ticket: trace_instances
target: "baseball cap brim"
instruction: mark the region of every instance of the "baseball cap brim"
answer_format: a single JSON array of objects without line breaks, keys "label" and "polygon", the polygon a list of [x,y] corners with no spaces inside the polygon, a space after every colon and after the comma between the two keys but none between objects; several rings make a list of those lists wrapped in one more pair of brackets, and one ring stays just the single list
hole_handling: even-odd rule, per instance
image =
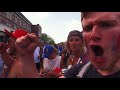
[{"label": "baseball cap brim", "polygon": [[43,58],[48,58],[48,55],[44,54],[43,53]]},{"label": "baseball cap brim", "polygon": [[43,58],[49,58],[50,56],[50,54],[43,54]]},{"label": "baseball cap brim", "polygon": [[4,29],[5,33],[9,36],[13,38],[17,39],[13,34],[8,31],[9,30]]},{"label": "baseball cap brim", "polygon": [[10,35],[8,36],[12,37],[16,39],[22,36],[24,36],[28,34],[28,32],[24,30],[20,29],[16,29],[14,32],[10,33],[8,30],[4,29],[7,35]]}]

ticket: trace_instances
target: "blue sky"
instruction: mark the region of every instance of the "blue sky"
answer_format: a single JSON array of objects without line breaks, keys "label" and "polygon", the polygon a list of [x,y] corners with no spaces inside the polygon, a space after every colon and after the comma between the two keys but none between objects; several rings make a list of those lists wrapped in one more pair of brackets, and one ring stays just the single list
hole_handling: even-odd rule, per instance
[{"label": "blue sky", "polygon": [[82,31],[82,29],[80,19],[80,12],[22,12],[23,15],[33,24],[40,24],[42,28],[42,33],[45,33],[55,40],[56,43],[62,42],[66,41],[68,33],[72,30],[76,29],[80,31]]}]

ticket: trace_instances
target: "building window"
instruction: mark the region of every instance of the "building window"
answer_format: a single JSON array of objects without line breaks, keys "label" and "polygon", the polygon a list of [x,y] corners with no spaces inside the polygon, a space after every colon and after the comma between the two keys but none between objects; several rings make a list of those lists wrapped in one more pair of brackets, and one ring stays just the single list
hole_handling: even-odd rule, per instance
[{"label": "building window", "polygon": [[9,22],[7,22],[8,26],[14,29],[15,28],[13,23]]},{"label": "building window", "polygon": [[21,23],[22,23],[20,20],[20,25],[21,27]]},{"label": "building window", "polygon": [[8,26],[11,27],[12,27],[12,23],[8,22]]},{"label": "building window", "polygon": [[7,18],[10,19],[10,14],[11,16],[10,12],[6,12],[7,14]]},{"label": "building window", "polygon": [[29,26],[27,24],[27,30],[29,30]]},{"label": "building window", "polygon": [[24,23],[24,28],[26,28],[26,23]]},{"label": "building window", "polygon": [[15,29],[14,28],[14,24],[11,24],[11,28]]},{"label": "building window", "polygon": [[23,28],[24,24],[21,20],[21,25]]},{"label": "building window", "polygon": [[18,17],[16,22],[19,26],[20,24],[20,19]]},{"label": "building window", "polygon": [[2,15],[7,16],[7,13],[5,12],[1,12]]},{"label": "building window", "polygon": [[5,25],[6,25],[6,20],[5,20],[1,18],[1,23]]},{"label": "building window", "polygon": [[16,15],[12,14],[11,20],[15,22],[15,16]]},{"label": "building window", "polygon": [[9,26],[9,22],[7,20],[6,25]]}]

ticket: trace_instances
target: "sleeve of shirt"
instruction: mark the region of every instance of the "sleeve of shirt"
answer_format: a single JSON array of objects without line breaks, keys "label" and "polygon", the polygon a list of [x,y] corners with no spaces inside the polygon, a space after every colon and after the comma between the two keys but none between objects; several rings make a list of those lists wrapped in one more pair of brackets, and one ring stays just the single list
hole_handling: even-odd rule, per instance
[{"label": "sleeve of shirt", "polygon": [[48,58],[44,58],[43,63],[43,68],[44,70],[49,67],[48,64]]},{"label": "sleeve of shirt", "polygon": [[81,64],[77,64],[72,67],[67,71],[66,72],[64,75],[66,78],[77,78],[76,75],[78,74],[79,70],[83,65]]}]

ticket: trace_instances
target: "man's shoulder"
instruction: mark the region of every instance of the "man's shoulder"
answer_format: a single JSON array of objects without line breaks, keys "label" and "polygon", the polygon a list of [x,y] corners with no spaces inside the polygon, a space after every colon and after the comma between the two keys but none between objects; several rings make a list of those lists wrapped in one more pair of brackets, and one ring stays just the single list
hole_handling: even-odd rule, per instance
[{"label": "man's shoulder", "polygon": [[92,62],[89,62],[80,67],[78,73],[77,77],[82,78],[83,78],[86,73],[89,69],[92,64],[90,63]]},{"label": "man's shoulder", "polygon": [[73,66],[72,68],[81,68],[87,64],[91,62],[86,62],[88,63],[79,63]]},{"label": "man's shoulder", "polygon": [[78,63],[80,64],[77,64],[73,66],[68,70],[64,73],[64,76],[67,78],[77,78],[79,76],[77,76],[79,73],[81,69],[82,68],[87,64],[83,63],[85,64],[81,63]]}]

